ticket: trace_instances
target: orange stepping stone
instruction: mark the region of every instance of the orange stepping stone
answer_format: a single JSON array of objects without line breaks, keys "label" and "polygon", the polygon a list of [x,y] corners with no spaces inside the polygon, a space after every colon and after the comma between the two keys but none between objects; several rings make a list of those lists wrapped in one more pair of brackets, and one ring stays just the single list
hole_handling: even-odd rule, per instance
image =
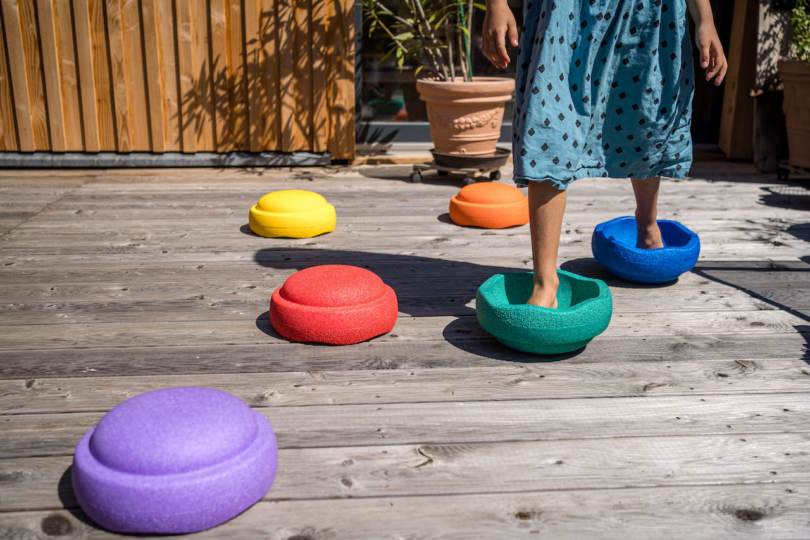
[{"label": "orange stepping stone", "polygon": [[528,199],[516,186],[499,183],[482,182],[466,186],[460,190],[458,194],[451,199],[449,212],[451,220],[457,224],[465,226],[473,226],[491,229],[498,229],[527,224],[529,219]]}]

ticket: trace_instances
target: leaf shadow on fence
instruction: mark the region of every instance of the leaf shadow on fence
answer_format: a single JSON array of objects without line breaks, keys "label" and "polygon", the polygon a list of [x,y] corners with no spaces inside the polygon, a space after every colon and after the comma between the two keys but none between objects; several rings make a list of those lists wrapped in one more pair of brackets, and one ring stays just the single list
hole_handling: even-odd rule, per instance
[{"label": "leaf shadow on fence", "polygon": [[[210,1],[204,4],[208,10],[207,25],[195,39],[207,39],[207,55],[198,59],[191,87],[180,93],[180,73],[177,78],[180,101],[177,114],[171,118],[180,127],[174,144],[182,149],[183,133],[194,132],[197,151],[226,152],[290,152],[297,151],[345,153],[344,145],[352,143],[344,135],[353,130],[353,91],[349,102],[346,95],[354,81],[354,59],[352,54],[342,54],[341,44],[350,43],[348,28],[342,23],[354,17],[344,2],[313,2],[311,10],[302,20],[289,3],[276,3],[273,9],[260,11],[257,22],[246,12],[244,1],[238,18],[229,12],[223,26],[241,36],[239,52],[229,52],[224,42],[225,29],[212,22]],[[227,167],[234,158],[224,154],[221,165]]]}]

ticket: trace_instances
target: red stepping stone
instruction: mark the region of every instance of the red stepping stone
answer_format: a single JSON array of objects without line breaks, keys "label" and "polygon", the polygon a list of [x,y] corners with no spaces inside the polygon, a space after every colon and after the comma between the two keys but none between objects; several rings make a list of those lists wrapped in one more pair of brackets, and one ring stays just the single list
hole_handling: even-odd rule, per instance
[{"label": "red stepping stone", "polygon": [[317,342],[340,345],[358,343],[391,331],[395,324],[398,311],[397,298],[392,288],[384,283],[376,274],[361,268],[343,265],[323,265],[299,271],[286,280],[284,284],[273,292],[269,310],[270,320],[274,329],[286,339],[302,342]]}]

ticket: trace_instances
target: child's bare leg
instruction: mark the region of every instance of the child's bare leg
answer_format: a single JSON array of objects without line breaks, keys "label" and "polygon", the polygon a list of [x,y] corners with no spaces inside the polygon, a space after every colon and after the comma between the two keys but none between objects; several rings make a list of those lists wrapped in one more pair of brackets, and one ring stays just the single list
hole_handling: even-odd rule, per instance
[{"label": "child's bare leg", "polygon": [[660,181],[660,177],[641,179],[631,179],[637,204],[637,208],[635,213],[637,222],[637,247],[643,249],[664,248],[657,220],[657,203]]},{"label": "child's bare leg", "polygon": [[557,308],[556,294],[559,284],[559,279],[556,272],[556,264],[563,218],[566,202],[566,191],[558,190],[546,182],[533,182],[529,182],[529,204],[534,276],[534,286],[532,294],[527,303],[528,304],[551,308]]}]

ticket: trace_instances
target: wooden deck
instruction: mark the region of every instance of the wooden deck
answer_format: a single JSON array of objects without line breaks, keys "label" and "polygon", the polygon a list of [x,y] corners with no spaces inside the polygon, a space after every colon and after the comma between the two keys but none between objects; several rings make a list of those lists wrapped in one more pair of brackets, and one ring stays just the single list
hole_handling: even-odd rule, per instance
[{"label": "wooden deck", "polygon": [[[703,250],[698,267],[671,286],[642,288],[608,277],[590,255],[590,234],[597,223],[633,211],[633,195],[627,181],[581,180],[571,188],[559,261],[562,268],[607,280],[616,306],[610,328],[580,353],[547,360],[503,348],[479,328],[473,311],[477,286],[495,272],[531,269],[528,227],[494,231],[458,227],[447,220],[447,203],[460,185],[438,177],[422,185],[405,184],[408,166],[273,170],[0,171],[0,538],[103,538],[114,536],[93,526],[80,511],[71,491],[69,469],[78,438],[117,403],[147,390],[180,385],[205,385],[234,393],[266,416],[275,428],[281,450],[278,477],[267,497],[238,518],[198,536],[287,539],[398,538],[810,538],[810,203],[744,164],[696,163],[693,180],[665,182],[660,217],[680,220],[701,235]],[[271,329],[266,312],[271,292],[296,270],[323,263],[347,263],[372,269],[397,291],[401,313],[394,332],[365,343],[341,347],[289,343]],[[247,211],[263,193],[288,187],[319,191],[337,207],[339,225],[334,233],[307,240],[267,239],[249,234]]]}]

